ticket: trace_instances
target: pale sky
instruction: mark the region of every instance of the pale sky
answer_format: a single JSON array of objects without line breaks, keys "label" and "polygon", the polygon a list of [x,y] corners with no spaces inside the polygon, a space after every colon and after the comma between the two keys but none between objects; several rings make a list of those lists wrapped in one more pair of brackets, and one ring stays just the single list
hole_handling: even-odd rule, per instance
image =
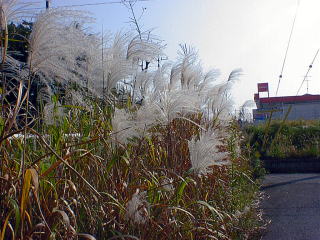
[{"label": "pale sky", "polygon": [[[171,60],[175,59],[179,43],[187,43],[198,49],[201,60],[206,69],[217,68],[222,72],[221,80],[226,79],[229,72],[236,68],[243,68],[243,75],[238,83],[234,87],[232,94],[237,107],[247,100],[253,99],[253,95],[257,90],[257,82],[269,82],[270,96],[275,95],[277,85],[297,4],[297,0],[151,0],[147,2],[137,2],[136,7],[136,13],[140,14],[142,7],[147,7],[141,21],[144,30],[153,29],[153,33],[163,39],[167,46],[165,52]],[[301,0],[287,60],[279,90],[278,96],[287,95],[295,95],[317,50],[320,46],[320,0]],[[88,7],[79,7],[79,9],[91,11],[96,20],[93,28],[97,31],[101,29],[103,23],[104,29],[113,31],[124,30],[131,28],[128,22],[129,12],[122,4],[106,4]],[[320,94],[320,54],[310,73],[309,94]],[[107,2],[113,2],[118,0],[51,0],[51,6]],[[299,94],[305,94],[308,88],[305,83]],[[43,1],[40,6],[45,6],[45,0],[34,0],[39,2]]]}]

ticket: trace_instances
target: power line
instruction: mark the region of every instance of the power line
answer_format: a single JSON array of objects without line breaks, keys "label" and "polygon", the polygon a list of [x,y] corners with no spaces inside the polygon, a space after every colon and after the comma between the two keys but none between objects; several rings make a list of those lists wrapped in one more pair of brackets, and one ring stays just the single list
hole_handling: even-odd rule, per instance
[{"label": "power line", "polygon": [[[79,4],[67,5],[57,6],[60,7],[76,7],[93,6],[103,5],[116,4],[121,4],[124,2],[122,1],[112,1],[108,2],[103,2],[95,3]],[[40,7],[38,8],[30,8],[26,10],[41,10],[44,8],[40,8]],[[148,0],[135,0],[138,2],[146,2],[150,0]],[[56,7],[51,7],[54,8],[58,8]]]},{"label": "power line", "polygon": [[[307,73],[306,73],[302,82],[298,90],[296,95],[298,95],[300,90],[301,90],[301,88],[303,84],[305,81],[310,81],[308,80],[307,79],[308,75],[311,70],[316,59],[318,55],[320,49],[318,49],[311,63],[308,68]],[[308,86],[307,87],[308,89]]]},{"label": "power line", "polygon": [[298,0],[297,5],[297,6],[293,22],[291,29],[291,30],[287,46],[285,54],[284,59],[281,70],[279,77],[276,93],[276,97],[277,96],[281,80],[283,76],[283,73],[287,57],[289,48],[290,46],[292,36],[296,20],[296,18],[297,16],[300,3],[300,0]]}]

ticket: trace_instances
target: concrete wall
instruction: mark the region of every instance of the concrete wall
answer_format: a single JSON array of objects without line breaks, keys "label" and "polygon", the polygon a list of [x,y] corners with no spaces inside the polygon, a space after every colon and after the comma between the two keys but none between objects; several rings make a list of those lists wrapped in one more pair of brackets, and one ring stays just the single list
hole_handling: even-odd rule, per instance
[{"label": "concrete wall", "polygon": [[263,165],[268,173],[320,173],[320,159],[316,158],[312,159],[268,159],[262,160]]}]

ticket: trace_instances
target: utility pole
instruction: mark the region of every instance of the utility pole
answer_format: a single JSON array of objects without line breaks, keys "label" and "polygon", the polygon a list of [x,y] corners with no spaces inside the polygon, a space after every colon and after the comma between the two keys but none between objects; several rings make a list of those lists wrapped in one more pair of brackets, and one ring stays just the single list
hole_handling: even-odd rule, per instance
[{"label": "utility pole", "polygon": [[46,0],[46,10],[48,10],[50,6],[50,2],[49,1],[51,0]]},{"label": "utility pole", "polygon": [[306,76],[306,79],[305,80],[307,84],[307,95],[309,92],[309,82],[312,80],[308,79],[312,77],[310,76]]}]

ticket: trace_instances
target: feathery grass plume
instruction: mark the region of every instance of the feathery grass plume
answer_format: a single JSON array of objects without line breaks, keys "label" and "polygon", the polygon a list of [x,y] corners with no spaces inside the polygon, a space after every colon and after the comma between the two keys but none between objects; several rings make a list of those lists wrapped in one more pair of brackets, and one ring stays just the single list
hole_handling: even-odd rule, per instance
[{"label": "feathery grass plume", "polygon": [[167,125],[175,119],[180,118],[187,118],[189,114],[196,113],[200,111],[198,95],[193,91],[181,90],[170,91],[166,90],[163,92],[154,91],[152,95],[147,95],[142,104],[134,114],[129,114],[124,110],[116,109],[112,120],[113,132],[116,133],[117,141],[126,144],[128,139],[135,136],[137,137],[145,135],[149,128],[158,124]]},{"label": "feathery grass plume", "polygon": [[[23,80],[27,80],[29,76],[29,72],[27,70],[23,68],[23,64],[19,61],[10,56],[11,51],[10,53],[9,51],[7,56],[6,54],[6,60],[2,65],[4,71],[1,73],[3,74],[10,79],[14,79],[18,81]],[[0,57],[2,60],[3,54],[3,48],[0,48],[1,54],[0,52]]]},{"label": "feathery grass plume", "polygon": [[169,86],[170,82],[170,78],[169,80],[170,74],[170,69],[172,68],[172,64],[170,63],[165,63],[158,67],[158,68],[153,74],[152,82],[153,86],[154,92],[161,92],[167,89],[170,90]]},{"label": "feathery grass plume", "polygon": [[141,107],[137,110],[136,115],[136,119],[140,126],[146,129],[152,126],[159,125],[167,125],[175,119],[180,118],[188,118],[188,115],[196,113],[200,111],[199,103],[197,94],[192,91],[187,91],[179,90],[171,91],[165,90],[161,92],[156,91],[149,95],[144,96]]},{"label": "feathery grass plume", "polygon": [[51,103],[51,99],[53,95],[52,91],[51,90],[50,86],[46,85],[42,87],[41,87],[38,92],[37,95],[37,101],[38,103],[43,104]]},{"label": "feathery grass plume", "polygon": [[198,95],[194,91],[182,90],[177,90],[173,91],[166,91],[158,93],[146,99],[145,104],[145,110],[150,111],[154,116],[155,122],[166,125],[170,123],[173,120],[177,118],[185,117],[189,114],[196,113],[200,111]]},{"label": "feathery grass plume", "polygon": [[114,36],[110,46],[107,47],[105,51],[104,62],[104,69],[103,69],[105,76],[105,86],[107,91],[109,92],[116,87],[117,83],[123,80],[129,78],[133,74],[134,66],[131,61],[126,58],[127,54],[127,47],[130,37],[130,33],[123,33],[119,32]]},{"label": "feathery grass plume", "polygon": [[233,103],[231,98],[230,91],[234,83],[238,80],[242,73],[242,69],[235,69],[230,73],[228,78],[226,82],[218,84],[212,87],[210,91],[207,96],[207,99],[209,99],[209,109],[211,110],[210,117],[214,120],[221,120],[225,122],[230,120],[232,116],[231,114],[232,108]]},{"label": "feathery grass plume", "polygon": [[[140,106],[134,115],[130,116],[130,124],[126,123],[127,126],[135,126],[136,130],[141,129],[147,130],[149,128],[158,124],[167,125],[175,119],[180,118],[187,118],[192,114],[212,109],[211,117],[217,118],[225,120],[229,119],[230,110],[232,106],[229,95],[229,89],[237,76],[238,72],[235,71],[230,74],[228,82],[223,84],[214,84],[218,76],[219,72],[214,69],[204,73],[199,63],[197,55],[194,49],[181,46],[180,58],[178,63],[174,65],[170,64],[166,64],[154,72],[142,71],[134,75],[135,79],[135,83],[133,87],[133,91],[135,96],[139,101]],[[137,121],[134,125],[132,121]]]},{"label": "feathery grass plume", "polygon": [[43,115],[44,123],[47,125],[56,125],[60,123],[62,118],[65,114],[64,113],[61,105],[58,101],[58,103],[49,102],[44,106]]},{"label": "feathery grass plume", "polygon": [[126,217],[133,223],[138,224],[146,224],[148,220],[149,216],[148,210],[150,204],[146,201],[147,194],[144,190],[144,192],[140,192],[138,188],[137,191],[133,194],[132,198],[128,201],[126,209],[127,209]]},{"label": "feathery grass plume", "polygon": [[133,62],[138,63],[139,61],[143,61],[152,62],[158,59],[161,54],[162,56],[163,46],[161,45],[161,41],[149,32],[145,32],[132,38],[128,45],[127,52],[127,59],[131,59]]},{"label": "feathery grass plume", "polygon": [[241,108],[251,108],[255,107],[255,102],[252,100],[248,100],[244,102],[241,106]]},{"label": "feathery grass plume", "polygon": [[128,143],[130,138],[139,136],[139,132],[138,134],[137,129],[136,121],[134,120],[132,115],[125,110],[116,108],[114,112],[114,115],[111,121],[112,127],[112,132],[115,136],[115,141],[124,145]]},{"label": "feathery grass plume", "polygon": [[144,99],[158,94],[164,91],[171,90],[167,88],[169,83],[168,80],[169,73],[168,72],[171,66],[171,64],[163,64],[163,65],[159,67],[156,71],[140,71],[134,76],[135,78],[135,83],[133,87],[134,96],[136,96],[136,99]]},{"label": "feathery grass plume", "polygon": [[135,137],[139,138],[145,136],[149,135],[148,130],[157,123],[154,116],[152,111],[141,106],[136,112],[130,113],[124,109],[120,109],[116,108],[114,112],[114,115],[111,121],[112,127],[112,132],[115,136],[115,141],[120,144],[125,145],[129,142],[129,140]]},{"label": "feathery grass plume", "polygon": [[[20,96],[19,103],[27,100],[24,81],[35,76],[45,83],[37,96],[45,105],[41,113],[45,115],[44,121],[31,127],[8,132],[0,140],[0,154],[7,158],[0,160],[1,182],[0,221],[3,226],[1,236],[5,239],[18,238],[47,239],[53,236],[64,239],[83,238],[94,239],[89,234],[78,234],[75,230],[92,234],[98,239],[109,238],[155,239],[208,238],[221,239],[244,238],[253,232],[252,214],[238,214],[235,222],[234,216],[236,211],[241,211],[252,203],[255,194],[248,161],[240,156],[232,171],[241,174],[229,174],[229,168],[210,168],[210,166],[228,164],[227,158],[233,160],[233,144],[237,144],[237,139],[228,140],[225,146],[229,153],[220,152],[222,134],[228,131],[224,129],[199,133],[202,128],[214,125],[201,113],[214,97],[218,104],[221,98],[228,103],[225,93],[229,86],[215,84],[217,73],[213,70],[206,73],[202,68],[196,55],[187,49],[184,56],[175,64],[162,64],[155,72],[152,65],[146,70],[148,60],[155,60],[158,53],[150,48],[142,49],[148,37],[134,40],[138,47],[131,41],[131,36],[121,33],[117,35],[106,34],[103,42],[99,35],[90,35],[82,28],[76,12],[57,12],[53,9],[40,14],[31,37],[29,64],[31,71],[9,58],[4,65],[12,66],[12,70],[4,73],[13,75],[15,81],[10,82],[12,88]],[[72,95],[71,103],[77,105],[89,105],[84,100],[90,99],[94,104],[93,111],[79,113],[79,108],[70,108],[70,113],[63,123],[58,122],[63,110],[56,96],[51,93],[51,88],[59,80],[66,95]],[[134,103],[118,104],[114,88],[122,84],[129,87],[127,95],[136,96]],[[93,98],[105,92],[114,100],[114,105],[101,109]],[[106,125],[111,109],[115,109],[111,120],[112,132],[109,136],[102,133],[110,128]],[[9,106],[12,116],[27,104]],[[24,205],[25,218],[13,215]],[[191,162],[193,171],[208,177],[199,177],[189,172]],[[61,124],[57,127],[47,126],[51,124]],[[0,118],[0,131],[4,118]],[[15,133],[25,129],[25,134]],[[141,138],[145,134],[153,136]],[[142,63],[143,72],[138,66]],[[95,194],[89,194],[90,188]]]},{"label": "feathery grass plume", "polygon": [[30,53],[28,57],[28,65],[32,72],[42,76],[48,82],[57,81],[63,83],[67,83],[71,81],[79,81],[79,75],[76,70],[77,70],[79,54],[85,49],[85,45],[81,44],[83,37],[83,31],[80,26],[90,19],[83,12],[61,8],[55,8],[40,13],[36,18],[29,40],[29,49]]},{"label": "feathery grass plume", "polygon": [[92,34],[87,34],[82,31],[81,36],[80,45],[84,48],[80,48],[81,52],[78,57],[76,63],[75,70],[78,74],[78,76],[80,83],[87,91],[87,95],[102,98],[105,90],[106,90],[107,81],[105,80],[107,75],[104,70],[105,66],[105,61],[106,57],[102,62],[102,51],[106,52],[106,48],[105,45],[109,43],[112,37],[104,33],[103,39],[104,37],[103,45],[101,40],[98,35]]},{"label": "feathery grass plume", "polygon": [[138,100],[138,101],[142,99],[146,96],[153,92],[152,80],[153,76],[152,73],[151,73],[147,71],[141,71],[141,70],[137,72],[134,77],[134,83],[132,91],[135,98],[134,100]]},{"label": "feathery grass plume", "polygon": [[[102,78],[101,61],[101,50],[102,45],[98,38],[98,35],[89,33],[84,26],[86,19],[85,15],[83,17],[84,19],[77,20],[77,19],[70,23],[65,27],[64,39],[67,43],[65,56],[60,56],[59,58],[62,64],[65,64],[65,69],[69,75],[67,75],[66,81],[76,83],[79,87],[85,88],[89,91],[92,91],[92,87],[95,86],[94,79],[98,79]],[[75,22],[77,21],[84,21],[82,22]]]},{"label": "feathery grass plume", "polygon": [[178,64],[171,70],[170,81],[171,89],[180,85],[176,83],[180,80],[181,88],[184,89],[191,89],[197,92],[200,100],[202,110],[211,118],[215,120],[230,120],[230,112],[232,107],[232,103],[229,92],[234,82],[238,79],[241,74],[241,70],[237,69],[232,71],[229,76],[226,83],[215,83],[220,73],[217,69],[212,69],[207,72],[204,72],[198,59],[198,55],[195,49],[184,45],[180,45],[181,48],[179,52]]},{"label": "feathery grass plume", "polygon": [[230,111],[232,107],[232,102],[230,98],[229,93],[231,87],[231,83],[225,82],[227,83],[222,83],[218,84],[212,88],[211,87],[211,91],[208,95],[209,103],[209,107],[211,111],[210,118],[216,120],[226,120],[226,121],[230,120]]},{"label": "feathery grass plume", "polygon": [[228,157],[228,152],[221,152],[218,147],[222,145],[222,143],[219,137],[211,128],[207,131],[200,134],[199,140],[195,137],[188,142],[191,163],[192,165],[192,169],[199,174],[206,174],[210,172],[209,166],[219,166],[231,164],[227,159]]},{"label": "feathery grass plume", "polygon": [[220,71],[217,69],[212,69],[202,74],[202,76],[201,80],[198,85],[198,91],[202,92],[202,91],[207,93],[211,91],[210,90],[214,85],[217,79],[220,75]]},{"label": "feathery grass plume", "polygon": [[213,82],[218,75],[216,70],[212,70],[204,74],[198,60],[197,55],[194,49],[181,46],[181,51],[179,61],[177,64],[166,64],[153,73],[144,72],[136,76],[135,92],[139,93],[143,101],[141,111],[138,109],[138,113],[143,112],[146,116],[145,120],[149,118],[149,123],[152,118],[155,124],[162,124],[166,125],[176,118],[187,117],[188,115],[196,113],[200,111],[205,103],[204,96],[214,87]]},{"label": "feathery grass plume", "polygon": [[0,31],[1,41],[4,40],[2,45],[1,43],[2,49],[2,64],[5,63],[6,59],[8,44],[8,23],[16,20],[28,14],[29,11],[29,13],[31,12],[26,9],[26,7],[32,5],[32,3],[24,3],[18,0],[0,0]]},{"label": "feathery grass plume", "polygon": [[[223,95],[221,90],[221,86],[225,86],[222,84],[217,84],[216,81],[220,73],[217,69],[212,69],[206,72],[203,71],[201,64],[198,58],[198,55],[195,49],[191,47],[187,47],[186,45],[180,45],[180,48],[178,62],[175,67],[172,68],[170,75],[170,88],[177,88],[187,89],[195,91],[198,95],[200,100],[201,109],[207,111],[209,103],[213,101],[216,102],[221,102]],[[220,90],[217,94],[213,94],[218,90]],[[232,86],[230,83],[225,85]],[[225,110],[228,111],[229,109]]]},{"label": "feathery grass plume", "polygon": [[256,106],[254,101],[252,100],[248,100],[246,101],[240,106],[239,111],[239,116],[238,116],[241,121],[251,121],[252,119],[251,111],[250,110]]},{"label": "feathery grass plume", "polygon": [[5,29],[6,26],[8,22],[10,22],[18,20],[31,14],[31,11],[26,8],[34,4],[29,2],[30,3],[23,2],[20,0],[0,0],[0,24],[1,30]]},{"label": "feathery grass plume", "polygon": [[187,47],[186,45],[180,45],[180,51],[178,51],[179,56],[178,60],[179,62],[178,66],[177,66],[180,71],[180,82],[181,86],[183,89],[188,88],[188,89],[192,88],[196,88],[201,80],[202,70],[200,63],[199,65],[198,55],[195,49],[191,47]]},{"label": "feathery grass plume", "polygon": [[89,104],[88,103],[85,98],[85,93],[82,93],[84,92],[80,90],[68,89],[66,91],[65,101],[66,99],[66,105],[77,106],[75,107],[80,107],[89,111],[92,110],[92,106]]},{"label": "feathery grass plume", "polygon": [[[192,89],[196,91],[200,94],[204,94],[204,92],[209,91],[210,87],[212,87],[214,82],[220,74],[218,70],[214,69],[209,70],[208,72],[204,72],[199,59],[197,51],[193,47],[189,47],[185,45],[180,45],[180,49],[178,52],[179,56],[177,65],[173,69],[171,73],[176,76],[178,72],[178,78],[172,77],[172,79],[180,80],[181,87],[184,89]],[[172,85],[172,80],[171,83]]]}]

